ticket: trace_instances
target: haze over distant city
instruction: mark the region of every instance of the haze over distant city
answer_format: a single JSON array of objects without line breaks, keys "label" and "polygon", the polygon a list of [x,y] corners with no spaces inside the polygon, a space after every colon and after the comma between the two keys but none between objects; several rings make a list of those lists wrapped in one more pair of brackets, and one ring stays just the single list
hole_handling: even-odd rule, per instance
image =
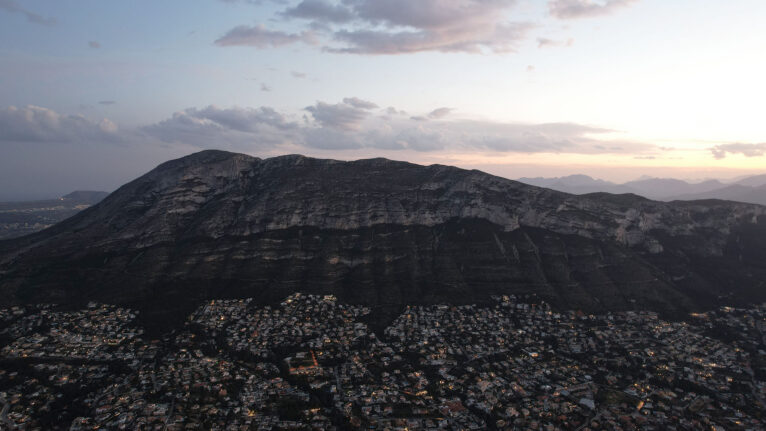
[{"label": "haze over distant city", "polygon": [[763,1],[659,0],[203,0],[192,4],[178,0],[115,2],[96,1],[0,0],[0,200],[49,198],[77,189],[112,190],[164,161],[210,147],[265,157],[290,153],[341,159],[384,157],[424,164],[439,163],[479,169],[509,178],[586,174],[619,183],[645,175],[688,179],[731,178],[766,173],[766,132],[762,121],[766,70],[766,5]]}]

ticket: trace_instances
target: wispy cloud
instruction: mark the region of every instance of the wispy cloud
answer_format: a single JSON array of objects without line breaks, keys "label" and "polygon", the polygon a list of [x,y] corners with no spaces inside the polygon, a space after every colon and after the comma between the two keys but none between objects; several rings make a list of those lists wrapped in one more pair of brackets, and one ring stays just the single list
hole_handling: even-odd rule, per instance
[{"label": "wispy cloud", "polygon": [[569,19],[586,18],[610,14],[618,10],[629,6],[638,2],[640,0],[604,0],[600,1],[592,0],[549,0],[548,5],[549,13],[554,17],[560,19]]},{"label": "wispy cloud", "polygon": [[538,48],[559,47],[571,47],[574,43],[574,39],[571,38],[566,40],[555,40],[547,38],[541,37],[537,38]]},{"label": "wispy cloud", "polygon": [[56,21],[54,18],[46,17],[31,11],[21,6],[14,0],[0,0],[0,9],[10,13],[17,13],[25,16],[28,21],[32,23],[44,25],[55,25]]},{"label": "wispy cloud", "polygon": [[259,24],[254,26],[239,26],[232,29],[214,43],[220,46],[249,46],[258,48],[277,47],[300,42],[311,44],[316,44],[316,37],[309,31],[298,33],[290,33],[268,29],[264,26]]},{"label": "wispy cloud", "polygon": [[729,154],[740,154],[746,157],[761,157],[766,155],[766,143],[751,144],[739,143],[733,143],[729,144],[722,144],[709,148],[715,159],[724,159]]}]

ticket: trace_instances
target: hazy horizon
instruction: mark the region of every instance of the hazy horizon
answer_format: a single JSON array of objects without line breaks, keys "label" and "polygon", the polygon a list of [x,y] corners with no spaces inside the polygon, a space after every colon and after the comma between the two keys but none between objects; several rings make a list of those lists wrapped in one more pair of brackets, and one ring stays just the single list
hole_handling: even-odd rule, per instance
[{"label": "hazy horizon", "polygon": [[[487,169],[487,166],[474,166],[467,165],[459,167],[466,169],[478,169],[494,175],[513,180],[534,179],[540,178],[547,179],[557,179],[580,175],[584,175],[596,180],[607,181],[618,185],[643,179],[671,179],[684,181],[691,184],[712,180],[717,180],[725,184],[729,184],[748,177],[765,174],[766,170],[762,171],[757,171],[744,175],[739,171],[731,171],[740,173],[735,176],[704,177],[663,176],[655,176],[644,174],[639,174],[631,177],[627,172],[624,176],[625,180],[611,180],[579,171],[569,171],[567,167],[561,167],[560,174],[556,174],[556,167],[550,167],[552,175],[546,176],[539,175],[537,170],[533,167],[523,166],[517,170],[512,166],[493,166],[497,169]],[[124,184],[139,177],[155,167],[156,164],[111,188],[88,187],[90,186],[80,187],[76,186],[68,188],[66,186],[58,185],[49,189],[31,193],[15,192],[0,192],[0,202],[28,201],[56,199],[74,191],[101,191],[112,192]],[[684,172],[684,170],[670,169],[669,174]],[[530,175],[517,175],[518,172],[528,171]],[[688,171],[690,175],[699,171]],[[426,166],[430,163],[418,163]],[[93,184],[98,184],[99,180],[95,180]]]}]

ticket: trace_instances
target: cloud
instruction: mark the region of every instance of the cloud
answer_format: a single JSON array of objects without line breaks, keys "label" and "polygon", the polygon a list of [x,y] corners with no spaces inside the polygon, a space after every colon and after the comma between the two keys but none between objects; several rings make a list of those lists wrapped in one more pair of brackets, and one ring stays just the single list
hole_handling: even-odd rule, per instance
[{"label": "cloud", "polygon": [[448,28],[435,30],[426,29],[417,31],[361,30],[350,31],[346,30],[337,31],[334,35],[334,40],[341,43],[343,47],[325,47],[326,51],[337,53],[387,55],[392,54],[406,54],[429,51],[448,52],[480,53],[486,51],[497,53],[507,53],[515,51],[518,44],[534,26],[527,23],[506,23],[485,26]]},{"label": "cloud", "polygon": [[[402,150],[429,152],[444,150],[469,152],[476,151],[511,153],[529,153],[624,154],[634,156],[650,156],[657,149],[651,144],[602,138],[613,130],[572,123],[555,123],[531,124],[455,119],[444,119],[438,122],[414,122],[396,109],[378,109],[376,104],[354,97],[348,97],[337,103],[318,102],[304,109],[310,114],[301,121],[268,107],[224,109],[212,106],[202,109],[189,109],[175,114],[169,119],[142,129],[144,133],[165,142],[180,143],[202,147],[231,147],[242,150],[250,150],[297,151],[316,149],[345,151],[353,149]],[[445,110],[435,110],[445,115]]]},{"label": "cloud", "polygon": [[435,109],[426,115],[419,115],[411,116],[409,120],[420,122],[425,122],[431,120],[444,118],[452,112],[452,108],[443,107]]},{"label": "cloud", "polygon": [[593,0],[548,0],[548,9],[551,16],[560,19],[570,19],[585,18],[610,14],[622,8],[624,8],[638,2],[638,0],[603,0],[599,1]]},{"label": "cloud", "polygon": [[10,13],[18,13],[24,15],[28,21],[32,23],[51,26],[56,24],[56,20],[53,18],[46,17],[30,11],[22,7],[14,0],[0,0],[0,10],[4,10]]},{"label": "cloud", "polygon": [[315,36],[310,32],[303,32],[298,34],[279,31],[270,30],[259,24],[254,26],[248,26],[244,25],[233,28],[223,36],[215,41],[215,44],[221,46],[249,46],[258,48],[277,47],[300,42],[311,44],[316,44]]},{"label": "cloud", "polygon": [[369,0],[344,0],[356,14],[359,28],[353,29],[344,28],[334,33],[334,39],[345,46],[327,49],[334,52],[365,54],[397,54],[429,51],[478,53],[488,51],[498,53],[512,52],[533,26],[532,24],[508,22],[507,15],[516,2],[512,0],[389,0],[385,1]]},{"label": "cloud", "polygon": [[360,99],[356,97],[352,97],[350,98],[344,98],[343,103],[350,105],[356,108],[363,109],[374,109],[379,107],[374,103]]},{"label": "cloud", "polygon": [[399,110],[394,107],[390,106],[391,107],[387,107],[385,111],[387,115],[393,115],[391,116],[402,115],[407,115],[407,112],[403,110]]},{"label": "cloud", "polygon": [[272,88],[266,84],[264,83],[262,83],[260,88],[262,92],[268,92],[272,91]]},{"label": "cloud", "polygon": [[[355,97],[348,97],[337,103],[318,102],[304,109],[310,114],[301,119],[299,113],[285,114],[267,106],[256,108],[221,108],[213,106],[183,110],[160,122],[134,129],[122,130],[109,120],[94,121],[79,115],[65,115],[43,107],[29,106],[23,108],[11,107],[0,110],[0,144],[17,145],[36,142],[92,144],[117,143],[204,148],[215,147],[243,151],[297,151],[313,149],[335,150],[368,149],[392,151],[407,150],[419,152],[442,151],[524,153],[624,154],[634,156],[650,156],[658,150],[653,145],[602,138],[613,130],[571,123],[522,124],[446,118],[448,108],[440,108],[430,113],[443,121],[414,122],[397,109],[379,109],[377,104]],[[720,152],[740,152],[750,156],[764,155],[766,144],[755,146],[716,148]]]},{"label": "cloud", "polygon": [[445,107],[441,107],[434,110],[428,114],[428,118],[433,119],[440,119],[445,117],[451,113],[453,109]]},{"label": "cloud", "polygon": [[224,109],[211,105],[203,109],[191,108],[173,114],[171,118],[142,128],[141,132],[167,143],[177,143],[202,147],[219,146],[262,148],[285,144],[297,139],[298,124],[290,121],[282,114],[269,107],[253,108],[241,108],[237,107]]},{"label": "cloud", "polygon": [[97,102],[102,105],[113,105],[117,103],[116,101],[112,100],[104,100]]},{"label": "cloud", "polygon": [[304,0],[297,5],[284,11],[282,15],[286,17],[308,19],[324,22],[337,23],[344,23],[352,20],[356,17],[353,12],[345,6],[337,5],[321,0]]},{"label": "cloud", "polygon": [[571,38],[564,41],[558,40],[554,40],[546,38],[537,38],[538,48],[557,47],[571,47],[574,43],[574,39]]},{"label": "cloud", "polygon": [[345,0],[360,18],[374,24],[382,24],[390,27],[399,26],[433,30],[462,27],[476,27],[480,24],[496,24],[503,19],[502,15],[517,2],[513,0],[420,0],[416,2],[409,0],[388,0],[384,2],[376,0]]},{"label": "cloud", "polygon": [[292,71],[291,74],[294,78],[301,79],[306,78],[308,74],[304,73],[295,71]]},{"label": "cloud", "polygon": [[342,103],[334,104],[329,104],[321,101],[312,106],[305,108],[319,124],[325,127],[348,131],[359,129],[364,119],[370,115],[369,110],[377,107],[377,105],[362,100],[357,98],[345,98]]},{"label": "cloud", "polygon": [[611,130],[572,123],[548,123],[538,124],[506,123],[482,121],[454,121],[439,124],[446,125],[447,129],[461,134],[467,147],[501,152],[542,153],[548,152],[557,153],[595,154],[604,153],[643,153],[652,147],[638,143],[626,143],[602,140],[594,137],[602,134],[611,133]]},{"label": "cloud", "polygon": [[266,3],[285,4],[287,3],[287,0],[218,0],[224,3],[228,3],[232,4],[237,3],[242,3],[254,5],[261,5]]},{"label": "cloud", "polygon": [[101,44],[97,41],[89,41],[88,44],[89,47],[94,49],[98,49],[101,48]]},{"label": "cloud", "polygon": [[[534,25],[529,23],[508,21],[507,15],[517,1],[513,0],[343,0],[339,1],[321,0],[303,0],[299,3],[280,12],[283,18],[310,20],[309,27],[316,31],[307,33],[313,38],[317,38],[317,32],[330,36],[324,38],[323,49],[328,52],[362,54],[402,54],[429,51],[478,53],[485,52],[505,53],[514,51],[519,43]],[[216,42],[219,46],[246,45],[261,48],[298,42],[307,37],[306,33],[292,34],[279,31],[269,31],[262,27],[239,26],[233,29],[225,36]]]},{"label": "cloud", "polygon": [[753,144],[735,143],[725,144],[715,146],[709,149],[716,159],[724,159],[729,154],[741,154],[747,157],[761,157],[766,155],[766,143]]},{"label": "cloud", "polygon": [[0,110],[0,141],[15,142],[69,142],[92,141],[113,141],[119,139],[117,126],[107,118],[99,121],[93,121],[78,115],[66,115],[60,114],[50,109],[31,105],[26,107],[18,108],[13,106]]}]

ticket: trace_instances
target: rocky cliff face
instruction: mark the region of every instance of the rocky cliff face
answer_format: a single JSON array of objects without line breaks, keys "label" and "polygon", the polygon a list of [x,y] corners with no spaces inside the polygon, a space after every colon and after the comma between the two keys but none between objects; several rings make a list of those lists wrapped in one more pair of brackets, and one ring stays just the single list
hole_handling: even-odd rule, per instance
[{"label": "rocky cliff face", "polygon": [[530,186],[478,172],[437,165],[427,167],[381,159],[344,162],[287,156],[263,160],[244,155],[215,151],[206,151],[164,164],[118,190],[101,203],[46,231],[12,241],[0,242],[0,288],[7,301],[80,301],[94,299],[142,306],[181,307],[205,298],[245,295],[271,300],[297,290],[337,294],[344,299],[386,308],[405,303],[443,301],[474,302],[495,293],[535,293],[560,306],[588,309],[643,307],[673,313],[724,301],[766,300],[766,207],[717,201],[661,203],[630,195],[597,194],[576,196]]}]

